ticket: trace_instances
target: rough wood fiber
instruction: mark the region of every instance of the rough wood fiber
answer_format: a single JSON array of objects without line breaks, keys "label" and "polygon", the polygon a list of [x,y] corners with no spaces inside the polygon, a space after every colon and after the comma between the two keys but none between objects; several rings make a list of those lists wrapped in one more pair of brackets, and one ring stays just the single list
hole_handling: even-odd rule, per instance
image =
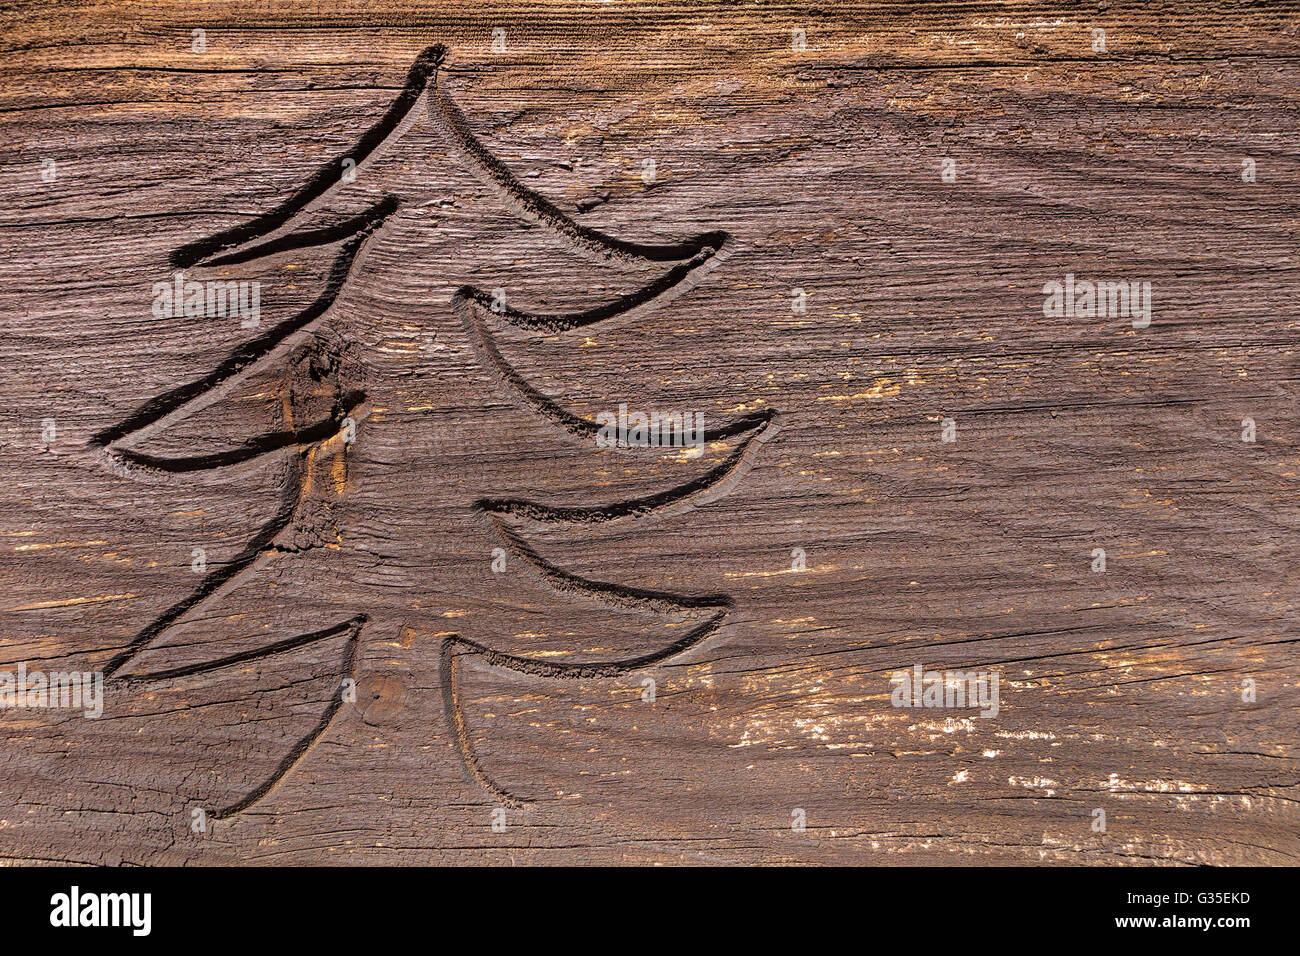
[{"label": "rough wood fiber", "polygon": [[[5,860],[128,863],[732,862],[1284,864],[1300,857],[1297,769],[1297,232],[1300,227],[1300,18],[1285,4],[542,4],[30,2],[0,9],[2,452],[0,669],[108,669],[103,719],[54,710],[0,710],[0,854]],[[466,121],[459,141],[430,92],[381,151],[292,223],[300,231],[347,224],[333,243],[282,249],[223,266],[191,244],[266,217],[361,140],[401,95],[421,50],[445,44],[437,85]],[[325,318],[212,400],[130,440],[148,402],[213,374],[233,353],[326,294]],[[620,405],[699,411],[719,433],[702,454],[597,448],[582,423]],[[194,276],[261,281],[261,328],[218,317],[154,317],[152,289],[187,247]],[[916,665],[1000,673],[999,715],[891,707],[890,674]],[[1066,276],[1151,282],[1153,322],[1139,330],[1125,317],[1045,317],[1042,287]],[[590,509],[663,494],[726,471],[699,499],[610,521],[532,522],[511,500]],[[570,329],[478,307],[467,285],[525,312],[572,316],[624,296],[628,314]],[[576,227],[659,247],[726,232],[651,262],[588,242]],[[352,272],[330,275],[360,225],[373,224]]]}]

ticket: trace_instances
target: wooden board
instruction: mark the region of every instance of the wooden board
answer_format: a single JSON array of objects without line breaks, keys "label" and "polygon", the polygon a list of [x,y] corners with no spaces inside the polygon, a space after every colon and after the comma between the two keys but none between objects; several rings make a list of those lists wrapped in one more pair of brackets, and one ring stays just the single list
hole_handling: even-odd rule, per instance
[{"label": "wooden board", "polygon": [[[1300,856],[1297,750],[1297,238],[1300,216],[1300,22],[1289,4],[830,4],[87,2],[8,5],[3,23],[0,191],[4,517],[0,518],[0,670],[108,672],[99,720],[65,708],[0,710],[0,854],[6,861],[112,863],[447,863],[1294,864]],[[619,409],[698,413],[712,433],[701,449],[598,447],[593,422]],[[915,667],[998,676],[998,709],[894,707],[895,675]],[[1125,313],[1048,315],[1044,287],[1067,278],[1151,284],[1150,324]],[[154,308],[178,270],[190,281],[259,282],[259,321]]]}]

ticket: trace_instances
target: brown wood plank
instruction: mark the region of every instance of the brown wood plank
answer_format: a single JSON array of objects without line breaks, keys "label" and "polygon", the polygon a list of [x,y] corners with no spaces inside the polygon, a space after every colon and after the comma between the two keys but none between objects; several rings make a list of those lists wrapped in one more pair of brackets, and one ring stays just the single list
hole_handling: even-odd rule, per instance
[{"label": "brown wood plank", "polygon": [[[1297,766],[1297,236],[1300,218],[1300,24],[1289,4],[725,4],[121,3],[41,1],[4,9],[0,105],[0,343],[4,510],[0,523],[0,671],[109,671],[101,719],[57,709],[0,709],[0,857],[7,861],[194,863],[656,862],[1294,864],[1300,854]],[[210,247],[183,264],[191,279],[260,282],[259,326],[228,316],[155,315],[155,283],[173,281],[178,249],[264,218],[354,148],[358,176],[261,225],[267,238],[345,224],[332,243],[288,244],[222,265]],[[582,423],[619,408],[699,412],[709,429],[740,423],[701,451],[599,448]],[[893,707],[890,676],[917,666],[998,674],[999,712]],[[1151,284],[1151,324],[1122,315],[1045,315],[1043,287],[1067,277]],[[402,93],[422,49],[447,48],[415,110],[365,139]],[[517,309],[591,324],[533,329],[455,296],[468,285]],[[514,500],[596,511],[544,522]],[[628,314],[597,320],[583,311],[617,300]]]}]

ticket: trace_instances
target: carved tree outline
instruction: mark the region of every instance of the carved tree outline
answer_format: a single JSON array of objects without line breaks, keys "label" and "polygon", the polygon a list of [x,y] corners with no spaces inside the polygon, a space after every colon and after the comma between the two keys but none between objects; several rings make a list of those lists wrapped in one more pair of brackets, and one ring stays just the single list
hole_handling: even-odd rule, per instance
[{"label": "carved tree outline", "polygon": [[[450,302],[482,364],[499,378],[518,402],[577,440],[590,443],[599,428],[535,389],[499,352],[488,323],[497,320],[534,334],[563,334],[610,321],[637,319],[690,290],[730,254],[731,237],[718,230],[675,243],[639,243],[620,239],[574,221],[544,197],[524,187],[474,136],[465,118],[437,79],[448,48],[435,44],[417,56],[401,92],[382,118],[350,149],[320,167],[298,191],[263,216],[176,249],[169,261],[179,269],[230,266],[339,243],[323,292],[312,304],[235,348],[210,373],[151,399],[121,422],[93,435],[90,443],[114,471],[130,477],[149,475],[166,479],[202,471],[217,472],[272,456],[280,458],[284,476],[281,506],[235,559],[205,576],[195,590],[154,619],[105,666],[105,676],[131,684],[173,679],[263,659],[347,633],[339,677],[355,676],[365,614],[261,648],[194,665],[141,674],[126,674],[133,662],[188,613],[234,588],[245,576],[265,566],[280,550],[276,540],[289,527],[302,502],[302,476],[311,450],[340,439],[349,417],[366,406],[364,392],[340,394],[326,418],[251,437],[221,453],[163,458],[132,448],[218,401],[255,371],[286,361],[294,349],[310,343],[332,314],[343,287],[363,266],[367,252],[387,228],[402,201],[388,194],[358,215],[330,226],[295,231],[295,222],[327,202],[345,184],[344,169],[363,171],[418,120],[422,106],[430,124],[515,216],[547,228],[566,245],[603,264],[629,268],[665,263],[667,271],[637,290],[580,311],[550,314],[493,306],[490,294],[469,285],[457,290]],[[519,809],[529,802],[503,790],[483,771],[469,737],[458,687],[459,659],[474,656],[495,667],[546,679],[609,678],[662,663],[700,644],[719,630],[735,603],[729,595],[692,595],[646,589],[584,578],[547,562],[529,545],[522,528],[559,524],[594,525],[676,515],[731,492],[752,465],[760,449],[778,433],[779,415],[772,410],[736,418],[704,434],[707,442],[742,436],[724,462],[689,482],[649,496],[593,506],[560,506],[518,499],[479,499],[472,507],[503,547],[552,590],[583,596],[617,610],[635,610],[679,619],[700,610],[712,613],[671,644],[641,656],[589,664],[561,664],[497,651],[457,634],[446,638],[440,648],[440,675],[446,718],[467,776],[496,800]],[[331,725],[343,701],[339,694],[269,777],[242,798],[212,814],[216,820],[236,816],[274,792]]]}]

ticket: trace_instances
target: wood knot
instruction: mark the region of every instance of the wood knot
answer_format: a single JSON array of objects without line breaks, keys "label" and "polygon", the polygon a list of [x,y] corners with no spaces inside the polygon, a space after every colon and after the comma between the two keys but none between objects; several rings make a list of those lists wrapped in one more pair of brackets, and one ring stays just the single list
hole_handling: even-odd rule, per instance
[{"label": "wood knot", "polygon": [[364,721],[369,724],[376,725],[389,722],[401,711],[405,690],[403,683],[393,675],[378,674],[368,676],[359,682],[357,690],[357,706]]}]

